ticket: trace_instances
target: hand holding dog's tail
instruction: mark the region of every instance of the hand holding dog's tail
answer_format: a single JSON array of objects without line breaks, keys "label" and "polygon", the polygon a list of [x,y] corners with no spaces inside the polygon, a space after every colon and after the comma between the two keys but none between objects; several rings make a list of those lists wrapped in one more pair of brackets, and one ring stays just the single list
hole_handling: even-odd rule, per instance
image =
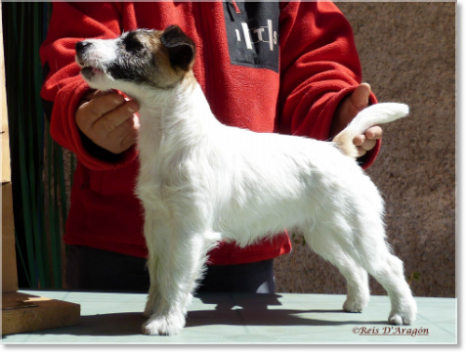
[{"label": "hand holding dog's tail", "polygon": [[406,104],[392,103],[382,103],[373,105],[361,111],[342,132],[339,133],[333,140],[337,147],[347,156],[354,158],[358,158],[358,148],[353,143],[353,138],[366,131],[370,127],[391,122],[401,118],[409,114],[409,108]]}]

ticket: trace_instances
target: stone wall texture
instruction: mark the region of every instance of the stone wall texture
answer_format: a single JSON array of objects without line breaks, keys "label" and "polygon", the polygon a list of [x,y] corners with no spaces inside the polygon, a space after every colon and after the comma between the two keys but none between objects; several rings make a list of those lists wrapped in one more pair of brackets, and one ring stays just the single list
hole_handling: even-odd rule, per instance
[{"label": "stone wall texture", "polygon": [[[363,69],[363,81],[369,83],[380,102],[402,102],[410,105],[411,115],[407,118],[384,126],[384,137],[379,157],[368,173],[381,191],[387,204],[386,222],[388,227],[388,239],[396,254],[404,261],[407,276],[418,272],[421,278],[411,280],[411,288],[416,296],[455,297],[455,21],[456,3],[372,3],[336,2],[352,26]],[[346,282],[335,268],[297,241],[291,254],[276,259],[275,268],[278,292],[330,293],[346,294]],[[374,294],[385,294],[385,290],[372,278],[370,291]]]}]

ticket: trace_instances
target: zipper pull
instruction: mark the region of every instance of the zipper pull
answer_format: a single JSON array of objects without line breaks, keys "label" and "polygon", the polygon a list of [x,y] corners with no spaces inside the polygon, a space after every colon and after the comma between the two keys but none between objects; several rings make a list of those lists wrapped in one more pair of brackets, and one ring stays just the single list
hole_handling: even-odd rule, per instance
[{"label": "zipper pull", "polygon": [[231,0],[231,4],[233,5],[234,9],[237,14],[240,14],[241,12],[238,6],[236,1],[235,0]]}]

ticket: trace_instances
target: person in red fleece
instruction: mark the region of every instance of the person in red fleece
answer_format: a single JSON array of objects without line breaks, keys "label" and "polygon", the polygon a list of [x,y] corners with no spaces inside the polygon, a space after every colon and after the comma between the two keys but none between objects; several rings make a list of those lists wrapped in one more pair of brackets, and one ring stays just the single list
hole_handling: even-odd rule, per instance
[{"label": "person in red fleece", "polygon": [[[139,165],[137,157],[138,103],[124,98],[120,93],[92,91],[79,74],[80,68],[75,62],[75,43],[88,38],[116,38],[123,32],[143,28],[162,30],[175,23],[195,42],[197,54],[193,70],[216,117],[224,124],[245,128],[258,132],[272,132],[305,136],[321,140],[329,139],[341,131],[360,110],[376,100],[367,84],[361,84],[361,68],[350,25],[332,2],[251,3],[230,1],[211,3],[198,2],[72,3],[54,2],[48,35],[40,50],[45,80],[41,93],[46,113],[50,119],[51,135],[59,144],[75,153],[78,160],[71,196],[71,206],[66,226],[65,241],[69,246],[66,280],[69,288],[80,289],[147,290],[149,283],[144,265],[147,254],[143,233],[142,207],[133,192]],[[223,243],[209,254],[208,271],[201,285],[200,291],[274,292],[273,259],[292,250],[287,232],[274,238],[242,249],[233,244]],[[380,146],[381,127],[373,127],[353,141],[359,147],[363,169],[369,167],[375,159]]]}]

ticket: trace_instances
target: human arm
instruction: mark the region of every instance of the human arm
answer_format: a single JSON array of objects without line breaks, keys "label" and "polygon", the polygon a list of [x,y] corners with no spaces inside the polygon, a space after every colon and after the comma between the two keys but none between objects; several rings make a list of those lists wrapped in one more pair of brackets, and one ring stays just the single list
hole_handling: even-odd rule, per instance
[{"label": "human arm", "polygon": [[[112,169],[128,164],[135,158],[137,153],[135,148],[131,146],[125,150],[115,154],[108,150],[109,145],[103,144],[103,134],[95,134],[86,123],[98,121],[96,115],[87,116],[87,110],[94,109],[95,113],[108,114],[117,109],[112,116],[126,108],[118,108],[119,104],[114,107],[107,106],[105,112],[96,109],[96,105],[100,100],[91,93],[89,87],[79,73],[80,68],[75,62],[75,43],[87,38],[113,38],[121,34],[119,4],[103,3],[90,4],[84,3],[69,3],[59,2],[54,4],[48,35],[40,50],[40,54],[44,70],[45,81],[41,93],[46,113],[50,120],[50,132],[52,136],[59,144],[75,153],[80,161],[87,167],[94,170],[105,170]],[[116,122],[106,128],[117,127],[121,117],[117,117]],[[134,132],[137,123],[129,130]],[[128,138],[123,146],[128,147]],[[129,115],[126,124],[130,125]],[[116,92],[105,95],[117,95]],[[80,120],[80,115],[86,117]],[[122,105],[130,105],[128,102]]]},{"label": "human arm", "polygon": [[[332,2],[291,2],[282,5],[280,20],[281,76],[282,80],[279,101],[279,126],[282,132],[324,140],[329,139],[349,122],[337,121],[337,114],[350,99],[362,80],[360,64],[350,25]],[[375,141],[375,146],[360,159],[364,168],[369,167],[375,159],[380,146],[380,140]],[[371,92],[368,101],[372,104],[378,102]],[[378,137],[381,132],[371,132]]]}]

